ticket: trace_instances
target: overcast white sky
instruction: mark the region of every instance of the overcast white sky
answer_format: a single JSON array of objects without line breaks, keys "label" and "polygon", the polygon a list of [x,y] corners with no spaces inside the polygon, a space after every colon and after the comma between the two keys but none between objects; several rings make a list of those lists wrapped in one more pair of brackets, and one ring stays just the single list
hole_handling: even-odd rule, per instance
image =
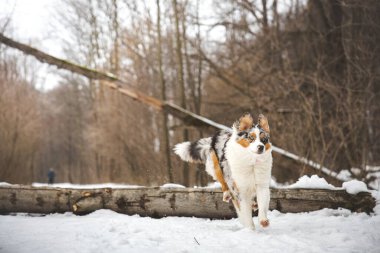
[{"label": "overcast white sky", "polygon": [[[5,31],[5,35],[36,47],[49,53],[59,57],[63,56],[56,33],[50,25],[53,21],[55,4],[59,4],[59,0],[0,0],[0,27],[2,28],[4,23],[7,18],[11,18],[10,26]],[[38,86],[42,89],[50,89],[55,86],[56,86],[59,79],[57,75],[52,72],[53,68],[43,65],[38,74]]]},{"label": "overcast white sky", "polygon": [[[11,24],[5,31],[5,35],[9,36],[17,40],[31,45],[48,53],[58,57],[64,57],[60,44],[63,32],[64,33],[68,31],[57,31],[57,26],[53,26],[52,24],[57,22],[55,12],[60,8],[56,6],[61,4],[60,0],[0,0],[0,29],[2,29],[4,23],[7,18],[11,18]],[[59,76],[55,74],[56,70],[55,69],[44,64],[38,72],[38,87],[45,90],[51,89],[56,86],[59,80]],[[203,0],[202,4],[204,4],[209,7],[204,6],[200,10],[205,16],[210,15],[210,4],[207,0]],[[213,33],[215,37],[219,37],[222,32],[214,28]],[[213,36],[212,34],[208,34],[208,37]]]},{"label": "overcast white sky", "polygon": [[0,16],[2,23],[6,17],[11,17],[11,25],[12,29],[6,31],[7,34],[27,42],[39,41],[40,45],[44,47],[44,50],[50,50],[60,52],[56,46],[48,44],[56,38],[52,38],[53,34],[50,25],[53,21],[54,6],[60,2],[56,0],[0,0]]},{"label": "overcast white sky", "polygon": [[[60,26],[52,26],[53,22],[57,22],[55,13],[61,3],[60,0],[0,0],[0,29],[2,28],[4,23],[7,18],[11,18],[11,25],[5,30],[4,34],[21,42],[26,43],[55,56],[64,58],[60,45],[60,39],[65,31],[59,31],[55,30]],[[59,76],[55,74],[55,69],[44,64],[38,72],[37,87],[43,90],[48,90],[56,86],[59,80]],[[201,12],[203,11],[207,14],[209,14],[209,8],[201,8]],[[203,4],[210,5],[209,1],[204,0]]]}]

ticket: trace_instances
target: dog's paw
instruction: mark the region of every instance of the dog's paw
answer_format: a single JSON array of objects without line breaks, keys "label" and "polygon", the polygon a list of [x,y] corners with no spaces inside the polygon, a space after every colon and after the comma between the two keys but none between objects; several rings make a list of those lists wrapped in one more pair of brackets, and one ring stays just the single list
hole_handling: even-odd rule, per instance
[{"label": "dog's paw", "polygon": [[260,225],[264,228],[268,227],[269,225],[270,224],[268,219],[266,220],[262,220],[260,221]]},{"label": "dog's paw", "polygon": [[227,191],[223,192],[223,201],[228,203],[232,199],[232,195],[231,195],[230,191]]}]

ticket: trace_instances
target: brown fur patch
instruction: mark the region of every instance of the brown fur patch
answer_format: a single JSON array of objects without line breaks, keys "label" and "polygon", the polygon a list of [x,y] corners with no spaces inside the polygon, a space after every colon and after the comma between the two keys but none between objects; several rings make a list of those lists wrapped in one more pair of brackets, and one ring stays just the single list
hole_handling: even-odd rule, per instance
[{"label": "brown fur patch", "polygon": [[217,179],[221,184],[222,190],[223,192],[228,191],[228,187],[223,175],[222,169],[220,168],[219,161],[214,151],[211,152],[211,157],[213,161],[215,175]]},{"label": "brown fur patch", "polygon": [[246,139],[241,139],[236,142],[245,148],[249,146],[250,144],[250,142]]},{"label": "brown fur patch", "polygon": [[271,144],[270,143],[266,143],[265,146],[265,150],[269,150],[271,148]]},{"label": "brown fur patch", "polygon": [[257,137],[255,133],[253,132],[249,134],[256,140]]},{"label": "brown fur patch", "polygon": [[242,116],[239,120],[239,131],[244,131],[252,127],[253,125],[253,119],[251,115],[250,114],[246,114]]},{"label": "brown fur patch", "polygon": [[259,125],[265,132],[270,133],[270,130],[268,121],[266,117],[262,114],[260,114],[258,118]]}]

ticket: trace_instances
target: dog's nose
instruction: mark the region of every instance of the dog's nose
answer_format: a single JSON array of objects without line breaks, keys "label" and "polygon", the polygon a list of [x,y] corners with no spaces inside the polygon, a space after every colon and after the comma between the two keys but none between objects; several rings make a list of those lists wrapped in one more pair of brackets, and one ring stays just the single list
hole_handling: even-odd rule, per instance
[{"label": "dog's nose", "polygon": [[264,146],[262,145],[258,145],[258,150],[259,152],[263,152],[264,148]]}]

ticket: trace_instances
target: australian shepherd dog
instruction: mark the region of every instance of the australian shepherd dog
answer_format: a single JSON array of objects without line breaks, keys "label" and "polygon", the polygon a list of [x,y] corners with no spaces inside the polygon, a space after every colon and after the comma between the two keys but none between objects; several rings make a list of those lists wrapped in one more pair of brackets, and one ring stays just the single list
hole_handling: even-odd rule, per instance
[{"label": "australian shepherd dog", "polygon": [[[263,227],[269,226],[269,221],[267,215],[270,199],[270,192],[269,188],[271,177],[272,159],[270,137],[270,131],[268,121],[264,115],[260,114],[256,125],[251,114],[245,114],[237,121],[232,125],[232,131],[223,130],[218,132],[212,137],[205,138],[192,142],[184,142],[176,145],[174,149],[175,153],[181,157],[184,161],[202,163],[206,163],[206,170],[214,179],[219,181],[221,185],[223,193],[223,200],[227,202],[232,201],[240,221],[244,227],[255,229],[252,217],[252,209],[258,208],[258,217],[260,225]],[[254,200],[256,196],[257,204]]]}]

